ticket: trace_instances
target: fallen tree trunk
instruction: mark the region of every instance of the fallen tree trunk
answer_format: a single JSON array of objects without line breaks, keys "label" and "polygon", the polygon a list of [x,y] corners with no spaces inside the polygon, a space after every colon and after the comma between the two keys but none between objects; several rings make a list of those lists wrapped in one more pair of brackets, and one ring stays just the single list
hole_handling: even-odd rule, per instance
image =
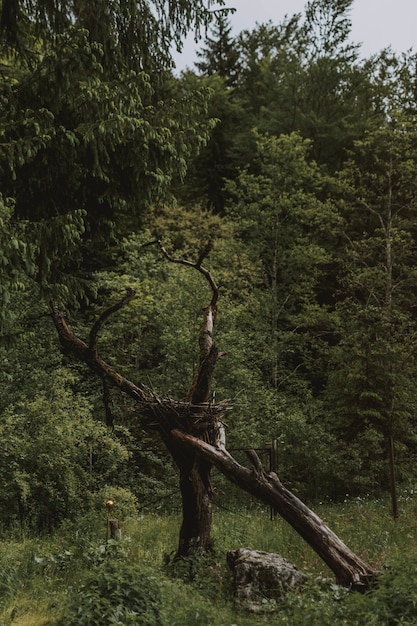
[{"label": "fallen tree trunk", "polygon": [[242,466],[223,448],[213,446],[175,428],[170,434],[173,439],[186,445],[198,455],[213,465],[232,482],[265,503],[275,508],[280,515],[287,521],[316,552],[334,573],[338,584],[362,591],[368,588],[371,582],[378,576],[378,572],[350,550],[320,518],[283,485],[275,473],[267,473],[262,466],[257,456],[252,450],[249,454],[252,465],[251,469]]}]

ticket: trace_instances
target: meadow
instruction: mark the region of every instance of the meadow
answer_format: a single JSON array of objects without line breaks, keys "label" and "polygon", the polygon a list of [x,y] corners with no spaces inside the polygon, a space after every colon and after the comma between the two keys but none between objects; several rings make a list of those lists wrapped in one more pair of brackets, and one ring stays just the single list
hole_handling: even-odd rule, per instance
[{"label": "meadow", "polygon": [[[106,541],[106,515],[85,517],[76,523],[64,525],[51,536],[35,537],[18,528],[2,537],[0,555],[0,626],[95,626],[139,624],[149,626],[210,626],[315,625],[384,626],[417,624],[417,497],[409,490],[401,495],[399,518],[394,522],[387,499],[347,499],[342,503],[317,503],[313,508],[351,549],[383,572],[376,585],[366,594],[351,592],[335,584],[331,573],[299,536],[279,517],[270,520],[269,510],[257,507],[251,510],[230,511],[216,510],[214,520],[215,553],[204,559],[189,559],[175,564],[173,560],[180,520],[179,514],[141,514],[136,517],[119,517],[123,530],[123,539],[117,542]],[[226,563],[226,550],[238,547],[250,547],[282,554],[309,576],[309,581],[301,591],[291,593],[273,614],[253,615],[242,612],[234,606],[231,576]]]}]

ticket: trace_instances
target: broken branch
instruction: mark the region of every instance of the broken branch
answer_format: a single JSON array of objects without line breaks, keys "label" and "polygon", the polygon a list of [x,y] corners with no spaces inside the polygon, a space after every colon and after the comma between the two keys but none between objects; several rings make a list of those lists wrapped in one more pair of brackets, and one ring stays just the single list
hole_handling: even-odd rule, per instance
[{"label": "broken branch", "polygon": [[168,253],[160,240],[158,240],[157,243],[162,253],[170,262],[187,266],[192,267],[201,273],[207,279],[212,291],[212,298],[210,305],[214,311],[216,306],[219,294],[219,289],[210,272],[205,268],[201,266],[201,263],[213,248],[213,242],[211,241],[207,244],[203,251],[200,255],[196,263],[194,263],[188,260],[174,257]]}]

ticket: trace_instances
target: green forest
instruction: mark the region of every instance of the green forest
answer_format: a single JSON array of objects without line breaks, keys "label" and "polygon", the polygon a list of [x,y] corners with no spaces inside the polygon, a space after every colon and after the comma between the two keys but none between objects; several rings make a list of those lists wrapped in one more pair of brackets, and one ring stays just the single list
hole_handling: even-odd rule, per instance
[{"label": "green forest", "polygon": [[[383,501],[388,525],[400,519],[403,494],[413,494],[417,480],[417,121],[417,53],[386,50],[366,59],[351,38],[350,0],[307,0],[304,11],[233,36],[229,10],[211,0],[67,0],[0,0],[0,439],[0,538],[4,552],[15,537],[50,537],[106,515],[104,504],[111,497],[121,518],[151,515],[156,528],[167,515],[178,515],[187,497],[180,489],[184,468],[165,428],[142,415],[134,396],[217,406],[227,402],[226,447],[244,458],[243,450],[256,449],[267,471],[271,447],[276,451],[275,469],[282,483],[309,506],[346,506],[346,502]],[[201,402],[195,392],[195,373],[201,370],[201,323],[215,283],[217,321],[213,333],[219,356]],[[241,511],[256,510],[256,500],[214,473],[213,505]],[[172,59],[188,32],[195,32],[200,47],[194,67],[178,73]],[[56,321],[62,320],[85,348],[66,350]],[[148,616],[150,621],[107,621],[99,624],[166,624]],[[164,551],[176,549],[175,529]],[[216,624],[208,614],[192,624]],[[381,620],[374,624],[417,623]]]}]

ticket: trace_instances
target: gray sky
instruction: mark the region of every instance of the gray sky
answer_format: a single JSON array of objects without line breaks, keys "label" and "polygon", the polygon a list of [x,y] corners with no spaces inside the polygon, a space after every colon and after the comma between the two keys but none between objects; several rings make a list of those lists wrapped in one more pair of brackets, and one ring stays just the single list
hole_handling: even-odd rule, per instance
[{"label": "gray sky", "polygon": [[[417,0],[354,0],[350,15],[352,23],[352,40],[356,43],[362,43],[361,52],[362,56],[367,57],[390,45],[397,52],[404,52],[412,48],[417,52]],[[242,29],[252,30],[256,24],[266,22],[270,20],[275,24],[279,24],[286,14],[290,16],[303,10],[307,0],[226,0],[226,7],[236,7],[236,12],[230,18],[234,34],[238,34]],[[183,55],[175,57],[178,71],[189,67],[193,70],[195,58],[195,48],[200,46],[195,44],[192,36],[185,43]]]}]

